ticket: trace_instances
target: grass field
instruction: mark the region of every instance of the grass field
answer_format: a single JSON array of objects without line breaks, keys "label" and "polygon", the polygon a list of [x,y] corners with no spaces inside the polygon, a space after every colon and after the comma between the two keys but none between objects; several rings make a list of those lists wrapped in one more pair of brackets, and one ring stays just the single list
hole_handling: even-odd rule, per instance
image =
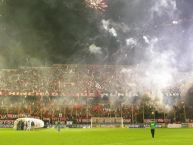
[{"label": "grass field", "polygon": [[151,138],[149,129],[111,129],[69,129],[65,128],[67,129],[62,129],[59,133],[54,129],[46,129],[31,131],[18,131],[11,129],[0,129],[0,145],[193,145],[193,129],[156,129],[155,139]]}]

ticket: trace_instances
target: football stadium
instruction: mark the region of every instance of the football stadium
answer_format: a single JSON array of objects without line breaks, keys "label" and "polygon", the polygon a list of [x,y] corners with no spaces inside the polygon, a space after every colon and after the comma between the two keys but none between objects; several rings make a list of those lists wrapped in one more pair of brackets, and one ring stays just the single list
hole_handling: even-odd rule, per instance
[{"label": "football stadium", "polygon": [[[139,70],[132,68],[133,72],[129,72],[130,68],[128,66],[102,65],[54,65],[51,67],[27,67],[16,69],[7,69],[1,70],[1,109],[1,118],[0,123],[2,140],[4,144],[16,144],[14,139],[18,140],[18,144],[64,144],[75,144],[79,141],[79,144],[141,144],[147,139],[147,144],[155,144],[152,140],[149,127],[152,120],[156,122],[156,132],[155,134],[156,144],[179,144],[192,142],[191,136],[193,124],[192,108],[182,95],[184,93],[180,90],[185,90],[184,85],[180,84],[172,88],[161,90],[162,95],[154,98],[155,93],[159,94],[158,90],[155,92],[149,88],[136,88],[135,82],[141,75]],[[45,124],[39,127],[35,120],[29,118],[40,119]],[[181,142],[176,138],[183,133],[183,137]],[[14,138],[12,143],[9,141],[8,137]],[[160,99],[162,99],[164,104],[161,104]],[[33,128],[32,122],[35,123]]]},{"label": "football stadium", "polygon": [[128,145],[189,145],[193,144],[193,48],[192,42],[193,18],[192,2],[186,0],[112,0],[0,0],[0,145]]}]

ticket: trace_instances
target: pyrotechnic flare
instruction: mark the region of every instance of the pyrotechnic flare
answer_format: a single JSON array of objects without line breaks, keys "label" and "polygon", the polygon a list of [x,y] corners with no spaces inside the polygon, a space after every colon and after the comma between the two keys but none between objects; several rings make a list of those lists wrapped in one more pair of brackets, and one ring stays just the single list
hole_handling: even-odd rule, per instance
[{"label": "pyrotechnic flare", "polygon": [[106,0],[85,0],[86,3],[88,7],[89,7],[96,10],[105,11],[105,10],[108,6],[106,2]]}]

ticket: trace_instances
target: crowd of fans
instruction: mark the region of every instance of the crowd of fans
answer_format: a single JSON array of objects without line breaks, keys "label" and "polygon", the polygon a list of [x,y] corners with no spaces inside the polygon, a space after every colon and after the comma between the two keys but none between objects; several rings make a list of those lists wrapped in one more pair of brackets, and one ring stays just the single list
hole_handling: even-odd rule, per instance
[{"label": "crowd of fans", "polygon": [[[51,67],[23,67],[16,69],[4,69],[0,70],[0,119],[4,121],[14,119],[22,116],[25,117],[29,116],[39,118],[53,122],[57,120],[64,121],[72,120],[78,123],[85,122],[89,123],[91,117],[123,117],[126,122],[142,121],[142,108],[138,107],[142,104],[134,100],[138,97],[136,97],[131,102],[135,105],[128,104],[124,104],[125,100],[121,97],[128,95],[135,95],[138,93],[130,94],[134,86],[135,81],[136,74],[129,71],[125,66],[97,65],[54,65]],[[164,112],[156,114],[159,118],[163,118]],[[151,108],[146,112],[151,112],[153,108]],[[152,116],[147,115],[146,118],[151,118]],[[9,117],[14,114],[17,117]],[[113,96],[113,100],[108,96]],[[129,85],[127,84],[129,79]]]},{"label": "crowd of fans", "polygon": [[41,91],[45,95],[52,95],[52,93],[56,93],[60,96],[81,96],[90,95],[94,97],[100,92],[104,91],[112,93],[116,91],[121,92],[125,92],[124,88],[126,83],[123,75],[119,75],[121,69],[121,66],[118,68],[111,66],[85,65],[55,65],[51,67],[25,67],[17,69],[6,69],[0,70],[0,88],[1,94],[4,92],[32,92],[39,95]]},{"label": "crowd of fans", "polygon": [[10,116],[10,114],[17,116],[16,118],[20,116],[27,116],[38,117],[42,119],[53,121],[58,120],[65,121],[70,120],[74,120],[74,122],[90,122],[91,116],[99,116],[103,117],[108,116],[118,116],[122,115],[126,118],[129,118],[128,113],[124,113],[124,108],[120,114],[120,108],[118,107],[113,109],[109,107],[110,101],[108,97],[102,97],[111,93],[117,93],[118,95],[118,91],[123,93],[123,87],[124,79],[118,74],[122,68],[120,66],[115,68],[114,66],[86,65],[54,65],[51,67],[23,67],[16,69],[4,69],[0,70],[0,109],[1,119],[5,120],[15,118]]}]

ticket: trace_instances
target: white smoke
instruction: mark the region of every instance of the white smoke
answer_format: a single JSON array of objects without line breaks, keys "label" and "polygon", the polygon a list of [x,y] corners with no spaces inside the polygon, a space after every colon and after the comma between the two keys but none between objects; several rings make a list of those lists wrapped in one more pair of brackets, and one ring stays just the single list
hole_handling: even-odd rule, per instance
[{"label": "white smoke", "polygon": [[129,38],[127,39],[126,40],[126,45],[129,46],[136,46],[137,44],[137,40],[136,40],[133,38]]},{"label": "white smoke", "polygon": [[172,24],[176,25],[177,24],[180,22],[176,21],[172,21]]},{"label": "white smoke", "polygon": [[117,32],[110,22],[109,20],[104,20],[103,18],[102,23],[102,25],[103,29],[104,29],[113,36],[116,37],[117,37]]},{"label": "white smoke", "polygon": [[160,52],[158,48],[160,48],[159,43],[161,40],[156,37],[144,36],[143,37],[144,41],[149,45],[145,48],[146,50],[147,56],[149,60],[133,66],[127,70],[124,69],[120,72],[127,74],[127,77],[125,78],[126,82],[130,82],[128,84],[126,83],[124,84],[128,85],[127,88],[130,88],[130,95],[137,94],[138,91],[141,95],[148,92],[149,96],[151,99],[156,100],[161,104],[163,104],[163,97],[162,90],[170,86],[174,85],[175,82],[174,77],[178,72],[176,68],[172,66],[175,62],[175,59],[174,59],[176,55],[172,48],[161,52]]},{"label": "white smoke", "polygon": [[102,25],[105,30],[108,30],[109,24],[109,20],[104,20],[103,18],[102,23]]},{"label": "white smoke", "polygon": [[97,46],[94,44],[93,44],[89,46],[89,52],[92,54],[102,54],[102,53],[101,49],[103,48]]},{"label": "white smoke", "polygon": [[152,14],[156,14],[155,13],[159,16],[163,16],[161,15],[166,14],[169,16],[173,16],[174,12],[177,10],[176,1],[177,0],[158,0],[156,1],[155,1],[154,5],[151,9]]},{"label": "white smoke", "polygon": [[[155,57],[153,57],[155,54],[155,49],[158,47],[156,46],[159,40],[157,37],[155,37],[151,39],[149,37],[149,39],[145,36],[144,35],[144,39],[147,44],[148,44],[146,53],[148,54],[148,58],[149,58],[153,59]],[[152,56],[153,58],[151,58]]]},{"label": "white smoke", "polygon": [[144,38],[145,43],[149,44],[150,42],[147,36],[143,36],[143,40]]},{"label": "white smoke", "polygon": [[109,29],[109,33],[113,35],[111,36],[117,37],[117,33],[115,29],[113,27]]},{"label": "white smoke", "polygon": [[[131,10],[127,13],[125,17],[128,18],[128,21],[120,17],[119,21],[116,21],[109,18],[101,20],[103,30],[104,30],[119,40],[121,48],[114,53],[116,55],[115,59],[116,59],[118,63],[123,61],[129,61],[127,62],[133,66],[128,70],[121,70],[121,72],[129,75],[125,79],[125,84],[132,90],[129,92],[133,97],[133,94],[137,94],[137,91],[143,93],[147,90],[150,90],[150,96],[153,100],[156,96],[162,104],[163,97],[162,90],[168,87],[173,86],[177,84],[179,80],[175,78],[183,78],[182,74],[179,70],[179,66],[181,62],[177,59],[180,53],[185,51],[179,50],[178,51],[180,43],[182,37],[179,36],[180,31],[177,32],[170,29],[173,25],[177,25],[172,28],[182,28],[179,27],[183,20],[181,19],[179,14],[180,12],[177,7],[176,0],[153,0],[149,3],[148,10],[143,12],[148,12],[140,17],[139,18],[139,13],[132,9],[133,7],[140,8],[145,8],[142,1],[138,0],[132,2],[128,2],[124,0],[125,4],[124,6]],[[189,44],[184,44],[189,53],[193,52],[191,46],[187,47]],[[137,46],[134,52],[127,49],[128,47],[131,48],[135,46]],[[144,17],[147,19],[139,19]],[[155,24],[158,27],[154,27]],[[134,22],[132,23],[132,19]],[[191,36],[188,38],[192,38]]]}]

